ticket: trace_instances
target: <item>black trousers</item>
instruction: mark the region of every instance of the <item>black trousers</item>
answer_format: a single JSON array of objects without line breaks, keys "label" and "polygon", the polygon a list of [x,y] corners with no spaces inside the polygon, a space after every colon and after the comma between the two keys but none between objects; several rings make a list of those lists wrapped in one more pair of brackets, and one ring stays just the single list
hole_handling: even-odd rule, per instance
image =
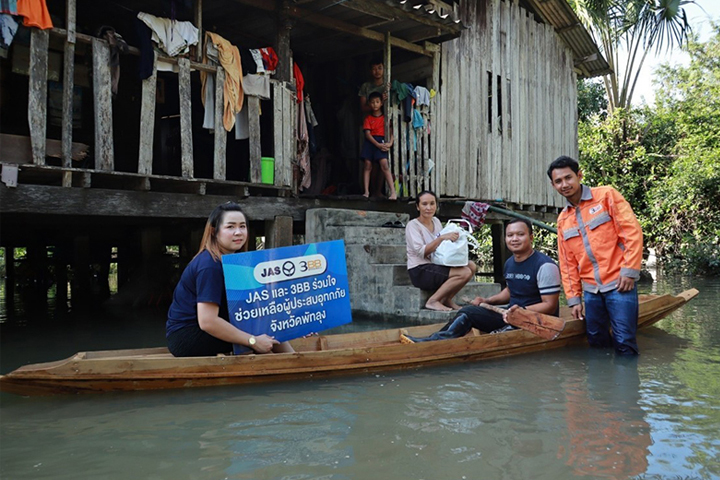
[{"label": "black trousers", "polygon": [[503,319],[501,314],[473,305],[469,305],[462,308],[458,313],[454,319],[449,322],[439,331],[427,337],[420,338],[414,337],[409,337],[415,342],[432,341],[445,339],[458,338],[467,334],[472,328],[476,328],[481,331],[488,333],[507,326]]}]

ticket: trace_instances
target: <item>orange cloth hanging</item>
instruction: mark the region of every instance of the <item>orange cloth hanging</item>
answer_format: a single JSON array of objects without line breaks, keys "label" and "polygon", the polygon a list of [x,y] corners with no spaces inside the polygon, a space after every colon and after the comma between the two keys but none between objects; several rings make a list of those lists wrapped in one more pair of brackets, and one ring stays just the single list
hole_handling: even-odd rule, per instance
[{"label": "orange cloth hanging", "polygon": [[[235,115],[242,110],[244,99],[244,94],[242,82],[242,69],[239,49],[221,36],[211,32],[206,33],[208,38],[215,46],[218,50],[219,61],[226,74],[224,86],[224,107],[223,124],[227,132],[231,131],[235,124]],[[204,77],[200,76],[203,84],[202,89],[204,99],[205,86]]]},{"label": "orange cloth hanging", "polygon": [[52,22],[45,0],[17,0],[17,13],[24,17],[23,25],[29,27],[36,27],[42,29],[48,29],[53,28]]}]

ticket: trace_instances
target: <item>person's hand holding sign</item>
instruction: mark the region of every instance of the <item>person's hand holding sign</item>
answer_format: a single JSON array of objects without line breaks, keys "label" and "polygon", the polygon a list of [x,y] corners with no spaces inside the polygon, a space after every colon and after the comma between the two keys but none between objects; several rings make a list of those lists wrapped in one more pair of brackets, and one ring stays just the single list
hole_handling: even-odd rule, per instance
[{"label": "person's hand holding sign", "polygon": [[260,353],[268,353],[272,350],[274,346],[281,343],[274,338],[266,334],[264,334],[256,337],[252,335],[250,338],[248,344],[255,352]]}]

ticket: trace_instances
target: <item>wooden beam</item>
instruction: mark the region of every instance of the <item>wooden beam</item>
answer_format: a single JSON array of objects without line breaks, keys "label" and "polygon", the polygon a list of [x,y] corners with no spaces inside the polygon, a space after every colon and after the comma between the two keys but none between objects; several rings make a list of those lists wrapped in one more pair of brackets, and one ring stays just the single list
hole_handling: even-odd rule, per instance
[{"label": "wooden beam", "polygon": [[114,162],[112,100],[110,66],[110,52],[107,42],[93,38],[92,43],[93,67],[93,79],[95,134],[95,168],[101,170],[114,170]]},{"label": "wooden beam", "polygon": [[44,165],[46,152],[45,148],[46,142],[47,114],[47,87],[48,55],[49,35],[47,31],[33,28],[31,32],[30,62],[29,69],[29,83],[28,116],[32,148],[33,162],[39,165]]},{"label": "wooden beam", "polygon": [[461,25],[444,23],[433,19],[430,15],[426,14],[424,10],[420,13],[406,4],[401,6],[396,0],[389,2],[385,2],[374,0],[353,0],[339,4],[343,7],[382,18],[392,18],[396,20],[405,19],[424,25],[440,29],[445,32],[452,34],[459,34],[462,28]]},{"label": "wooden beam", "polygon": [[247,96],[246,99],[248,111],[249,135],[249,140],[250,180],[253,183],[261,183],[261,143],[260,120],[260,99],[255,96]]},{"label": "wooden beam", "polygon": [[[202,72],[214,73],[217,68],[213,65],[190,61],[191,70],[204,71]],[[106,41],[92,36],[76,32],[75,36],[76,40],[90,45],[95,39],[107,44]],[[48,31],[53,35],[65,38],[67,35],[67,29],[53,28]],[[163,55],[158,55],[158,59],[171,64],[178,64],[178,57],[170,57]],[[140,52],[138,48],[133,46],[128,46],[128,53],[134,55],[139,56]]]},{"label": "wooden beam", "polygon": [[213,178],[217,180],[224,180],[226,177],[226,158],[227,132],[224,127],[223,121],[224,101],[224,88],[225,78],[224,69],[219,66],[215,75],[215,100],[214,123],[214,149],[213,160],[214,158]]},{"label": "wooden beam", "polygon": [[[375,41],[380,43],[384,43],[385,37],[383,33],[329,17],[323,15],[310,10],[303,9],[295,6],[288,6],[287,13],[290,17],[296,18],[298,20],[325,28],[338,31],[355,36]],[[392,38],[392,46],[423,55],[430,56],[433,54],[425,50],[425,48],[398,38]],[[276,11],[277,7],[273,6],[273,3],[265,0],[233,0],[237,3],[268,11]],[[281,52],[277,52],[279,56]]]},{"label": "wooden beam", "polygon": [[[391,54],[392,38],[390,32],[385,32],[385,40],[383,56],[384,66],[384,81],[386,85],[391,82],[392,60],[392,52]],[[391,123],[388,118],[390,94],[388,90],[388,105],[385,110],[386,112],[385,119],[384,132],[385,140],[389,142],[390,134],[390,129]]]},{"label": "wooden beam", "polygon": [[148,175],[152,174],[154,143],[154,135],[157,81],[157,53],[153,52],[154,57],[153,62],[152,73],[149,78],[142,80],[142,90],[140,120],[140,141],[138,161],[138,173]]},{"label": "wooden beam", "polygon": [[195,59],[198,63],[202,61],[204,35],[203,34],[203,4],[202,0],[194,0],[194,25],[198,30],[198,42],[196,46]]},{"label": "wooden beam", "polygon": [[276,216],[271,220],[265,220],[265,249],[287,246],[291,246],[293,242],[293,216]]},{"label": "wooden beam", "polygon": [[194,178],[193,151],[192,125],[191,87],[190,61],[186,58],[178,58],[179,72],[179,92],[180,114],[181,138],[181,168],[183,177],[190,178]]},{"label": "wooden beam", "polygon": [[[67,36],[64,48],[63,77],[62,120],[62,130],[61,134],[62,142],[62,163],[64,167],[72,167],[73,100],[74,98],[74,80],[75,50],[76,34],[75,30],[76,22],[76,0],[67,0],[66,11]],[[70,179],[64,177],[63,182],[63,186],[70,186]]]},{"label": "wooden beam", "polygon": [[[30,137],[19,135],[6,134],[0,133],[0,157],[3,163],[26,164],[33,163],[33,159],[32,146]],[[45,157],[59,158],[63,158],[63,152],[64,146],[61,141],[50,139],[45,139]],[[70,157],[72,161],[82,161],[87,157],[89,149],[89,145],[73,142],[71,146],[71,150]]]},{"label": "wooden beam", "polygon": [[276,42],[275,49],[279,59],[278,66],[277,64],[275,78],[281,81],[290,82],[292,78],[292,55],[290,43],[290,32],[292,28],[292,23],[290,19],[290,4],[288,0],[277,0],[276,37]]}]

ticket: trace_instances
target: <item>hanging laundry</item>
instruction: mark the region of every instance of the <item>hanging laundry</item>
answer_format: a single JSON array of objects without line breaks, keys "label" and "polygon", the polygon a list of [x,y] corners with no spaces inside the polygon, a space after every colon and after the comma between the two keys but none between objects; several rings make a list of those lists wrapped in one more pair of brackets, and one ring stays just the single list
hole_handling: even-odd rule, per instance
[{"label": "hanging laundry", "polygon": [[250,49],[249,51],[256,65],[256,73],[265,73],[265,68],[264,64],[263,57],[259,49]]},{"label": "hanging laundry", "polygon": [[245,140],[249,139],[249,110],[247,102],[245,102],[241,111],[237,113],[236,117],[235,126],[235,140]]},{"label": "hanging laundry", "polygon": [[260,52],[263,60],[265,71],[269,73],[274,73],[277,66],[279,62],[279,59],[276,53],[272,47],[268,47],[264,48],[260,48]]},{"label": "hanging laundry", "polygon": [[15,15],[15,16],[19,15],[18,10],[17,4],[17,0],[0,0],[0,13],[5,14],[11,15]]},{"label": "hanging laundry", "polygon": [[264,75],[251,74],[243,76],[243,90],[245,95],[256,96],[264,100],[268,100],[271,98],[270,89],[270,80],[268,76]]},{"label": "hanging laundry", "polygon": [[23,25],[27,27],[36,27],[42,29],[49,29],[53,28],[53,24],[49,14],[45,0],[17,0],[17,15],[24,16]]},{"label": "hanging laundry", "polygon": [[120,75],[120,54],[126,54],[129,50],[128,44],[124,40],[122,36],[116,32],[114,28],[109,26],[102,26],[98,32],[97,37],[106,40],[109,46],[110,52],[111,89],[113,95],[117,95]]},{"label": "hanging laundry", "polygon": [[304,102],[301,102],[297,111],[297,116],[296,120],[297,128],[297,163],[300,169],[301,175],[301,181],[300,188],[305,189],[309,188],[311,184],[310,157],[309,150],[309,136],[304,108]]},{"label": "hanging laundry", "polygon": [[307,122],[313,127],[317,127],[318,123],[311,104],[309,95],[306,95],[304,100],[305,104],[306,118]]},{"label": "hanging laundry", "polygon": [[252,55],[248,49],[244,49],[239,48],[241,59],[242,70],[245,75],[257,73],[257,65]]},{"label": "hanging laundry", "polygon": [[[205,110],[203,122],[203,128],[214,130],[215,126],[215,75],[209,75],[201,70],[200,74],[201,84],[201,96]],[[203,56],[203,61],[212,65],[219,66],[219,52],[212,41],[205,41],[205,50]]]},{"label": "hanging laundry", "polygon": [[[235,115],[242,110],[244,95],[242,80],[242,71],[240,55],[238,48],[219,35],[211,32],[207,32],[206,37],[206,44],[212,43],[212,47],[206,48],[204,55],[204,63],[211,63],[207,61],[214,52],[213,47],[217,50],[217,62],[225,69],[224,98],[224,105],[223,124],[226,131],[231,131],[235,123]],[[207,73],[201,72],[202,93],[201,98],[207,100]],[[206,102],[205,109],[209,108]]]},{"label": "hanging laundry", "polygon": [[414,129],[420,129],[424,127],[425,123],[422,115],[417,109],[413,109],[413,116],[412,125]]},{"label": "hanging laundry", "polygon": [[[243,76],[243,90],[245,96],[251,95],[266,100],[270,100],[270,81],[268,76],[252,74]],[[242,109],[236,116],[235,135],[235,140],[244,140],[249,138],[249,115],[248,102],[244,102]]]},{"label": "hanging laundry", "polygon": [[18,23],[11,15],[3,13],[4,14],[0,14],[0,57],[7,58],[8,52],[18,28]]},{"label": "hanging laundry", "polygon": [[420,86],[416,86],[414,90],[416,101],[416,105],[419,106],[425,105],[430,106],[430,92],[424,87]]},{"label": "hanging laundry", "polygon": [[198,30],[191,22],[185,21],[175,21],[168,18],[157,17],[153,15],[143,12],[139,12],[137,17],[147,25],[152,31],[152,40],[158,44],[159,48],[171,57],[189,52],[189,46],[198,44]]},{"label": "hanging laundry", "polygon": [[297,102],[300,103],[303,101],[303,92],[305,81],[304,83],[304,78],[299,67],[297,63],[293,63],[293,72],[295,80],[296,86]]},{"label": "hanging laundry", "polygon": [[482,226],[484,224],[486,215],[490,205],[480,202],[467,201],[462,209],[461,214],[462,218],[466,219],[475,228]]}]

